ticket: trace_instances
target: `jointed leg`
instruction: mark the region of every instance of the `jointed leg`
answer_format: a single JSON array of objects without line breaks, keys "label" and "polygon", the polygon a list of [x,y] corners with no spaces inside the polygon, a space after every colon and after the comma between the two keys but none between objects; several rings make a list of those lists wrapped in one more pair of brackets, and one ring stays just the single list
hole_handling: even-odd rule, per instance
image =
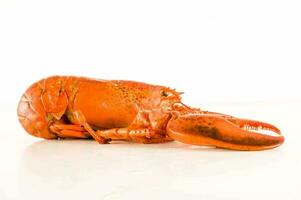
[{"label": "jointed leg", "polygon": [[105,144],[109,142],[110,140],[111,139],[107,139],[101,136],[95,132],[92,128],[86,121],[85,116],[81,113],[83,112],[77,111],[73,113],[75,114],[74,115],[79,123],[81,123],[79,124],[85,128],[85,129],[93,138],[95,140],[99,143],[101,144]]},{"label": "jointed leg", "polygon": [[114,140],[127,140],[136,142],[141,143],[158,143],[172,141],[174,140],[172,139],[165,134],[161,134],[153,130],[149,129],[137,129],[133,130],[126,128],[116,128],[114,129],[104,130],[100,130],[96,131],[96,135],[97,134],[104,138]]},{"label": "jointed leg", "polygon": [[80,125],[82,125],[87,132],[98,142],[102,144],[107,143],[112,140],[127,140],[142,143],[158,143],[163,142],[174,141],[167,134],[163,133],[150,129],[144,128],[145,129],[133,128],[134,127],[128,128],[118,128],[106,130],[100,130],[94,131],[91,127],[86,121],[84,115],[79,111],[75,111],[74,114],[76,118]]},{"label": "jointed leg", "polygon": [[67,124],[63,124],[60,122],[55,122],[49,127],[52,132],[56,134],[60,138],[89,138],[90,136],[90,134],[83,128],[79,125]]}]

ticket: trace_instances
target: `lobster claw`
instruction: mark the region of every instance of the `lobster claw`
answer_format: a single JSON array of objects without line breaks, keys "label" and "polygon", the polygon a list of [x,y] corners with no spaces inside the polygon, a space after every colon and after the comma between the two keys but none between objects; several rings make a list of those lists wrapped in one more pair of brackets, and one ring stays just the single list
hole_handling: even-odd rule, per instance
[{"label": "lobster claw", "polygon": [[[251,120],[235,118],[234,117],[217,113],[213,114],[191,114],[183,115],[173,119],[171,119],[167,126],[167,132],[170,137],[178,141],[189,144],[198,145],[213,146],[221,148],[236,150],[261,150],[274,148],[280,145],[284,142],[284,138],[281,134],[279,129],[272,125],[267,123]],[[250,130],[268,130],[278,134],[279,135],[275,136],[260,133]]]}]

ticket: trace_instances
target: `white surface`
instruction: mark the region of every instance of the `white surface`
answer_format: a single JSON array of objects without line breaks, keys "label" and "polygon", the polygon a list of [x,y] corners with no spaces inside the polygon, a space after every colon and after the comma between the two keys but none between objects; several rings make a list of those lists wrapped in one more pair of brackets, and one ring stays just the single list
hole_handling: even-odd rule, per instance
[{"label": "white surface", "polygon": [[198,147],[186,145],[175,142],[163,144],[156,144],[148,145],[127,143],[100,145],[93,141],[77,140],[65,141],[47,141],[34,138],[26,134],[17,122],[15,110],[1,111],[0,120],[6,123],[2,125],[2,134],[0,140],[0,155],[3,161],[0,166],[0,199],[64,199],[103,199],[107,200],[116,199],[211,199],[251,200],[258,199],[286,199],[297,200],[301,198],[300,192],[301,178],[301,149],[300,122],[301,102],[289,102],[287,103],[266,103],[209,105],[205,108],[237,115],[243,117],[251,117],[268,121],[279,126],[286,137],[286,141],[284,145],[276,149],[257,152],[240,152]]},{"label": "white surface", "polygon": [[[301,82],[299,70],[301,65],[301,5],[299,0],[276,1],[268,0],[238,1],[240,0],[185,1],[165,0],[142,1],[58,0],[47,1],[37,0],[0,0],[0,67],[1,71],[0,84],[0,120],[1,124],[0,137],[0,200],[5,199],[94,199],[181,199],[185,197],[211,199],[300,199],[300,140]],[[50,75],[77,75],[105,79],[127,79],[165,85],[184,91],[185,103],[197,107],[270,122],[280,127],[286,137],[286,143],[281,147],[274,150],[259,152],[239,152],[193,147],[177,143],[150,145],[127,144],[99,145],[92,141],[45,141],[28,136],[17,122],[16,109],[20,96],[31,83]],[[240,104],[234,102],[246,102]]]}]

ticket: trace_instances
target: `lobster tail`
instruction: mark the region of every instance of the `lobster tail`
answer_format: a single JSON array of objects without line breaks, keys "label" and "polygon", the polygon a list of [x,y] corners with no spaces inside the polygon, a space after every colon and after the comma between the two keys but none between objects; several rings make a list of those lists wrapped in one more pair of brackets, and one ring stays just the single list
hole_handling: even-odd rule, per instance
[{"label": "lobster tail", "polygon": [[[261,150],[274,148],[280,145],[284,142],[284,138],[281,134],[279,129],[274,126],[267,123],[252,120],[248,120],[213,114],[190,114],[184,115],[170,121],[167,127],[167,132],[170,137],[181,142],[189,144],[211,146],[228,149],[237,150]],[[251,130],[268,130],[278,134],[280,136],[275,136],[259,133]]]},{"label": "lobster tail", "polygon": [[38,91],[38,84],[34,84],[24,93],[20,100],[17,111],[19,120],[24,129],[30,134],[34,136],[44,138],[51,139],[56,137],[57,136],[51,134],[48,129],[48,124],[46,118],[46,114],[43,107],[41,100],[41,96],[40,92],[36,92]]},{"label": "lobster tail", "polygon": [[37,137],[48,139],[54,139],[58,137],[48,129],[49,124],[52,120],[53,116],[48,114],[46,111],[41,97],[42,97],[44,90],[45,79],[44,79],[30,86],[27,90],[22,96],[19,103],[17,111],[19,120],[24,129],[30,134]]}]

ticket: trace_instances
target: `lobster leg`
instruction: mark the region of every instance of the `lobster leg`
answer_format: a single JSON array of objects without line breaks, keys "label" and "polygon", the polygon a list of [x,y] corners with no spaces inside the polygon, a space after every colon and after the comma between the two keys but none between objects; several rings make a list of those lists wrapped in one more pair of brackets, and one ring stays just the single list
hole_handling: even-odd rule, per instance
[{"label": "lobster leg", "polygon": [[150,129],[135,129],[123,128],[119,128],[104,130],[100,130],[94,131],[90,125],[86,122],[84,115],[79,111],[75,111],[74,115],[79,124],[83,126],[85,129],[98,143],[103,144],[107,143],[114,139],[117,140],[129,140],[141,143],[156,143],[170,141],[172,140],[170,138],[166,138],[166,134],[160,134]]},{"label": "lobster leg", "polygon": [[[231,117],[214,114],[196,114],[194,115],[184,115],[170,121],[167,127],[167,132],[170,137],[181,142],[190,144],[212,146],[229,149],[238,150],[261,150],[274,148],[280,145],[284,142],[284,137],[280,133],[279,129],[267,123],[257,121],[240,119]],[[280,135],[278,136],[268,135],[252,131],[251,130],[270,130]]]},{"label": "lobster leg", "polygon": [[56,122],[50,126],[49,129],[54,133],[60,138],[89,138],[90,136],[90,134],[83,128],[79,125],[67,124],[62,124],[58,122]]},{"label": "lobster leg", "polygon": [[79,124],[85,128],[85,129],[93,138],[95,140],[99,143],[101,144],[105,144],[109,142],[110,140],[111,139],[106,139],[95,132],[92,128],[87,122],[85,118],[85,117],[81,111],[74,111],[74,113],[73,113],[75,118]]},{"label": "lobster leg", "polygon": [[167,134],[161,134],[153,130],[149,129],[138,129],[120,128],[116,128],[114,129],[102,130],[98,130],[96,133],[100,135],[102,137],[107,139],[116,140],[128,140],[140,143],[146,143],[144,144],[151,143],[158,143],[171,141],[173,140],[166,135]]}]

